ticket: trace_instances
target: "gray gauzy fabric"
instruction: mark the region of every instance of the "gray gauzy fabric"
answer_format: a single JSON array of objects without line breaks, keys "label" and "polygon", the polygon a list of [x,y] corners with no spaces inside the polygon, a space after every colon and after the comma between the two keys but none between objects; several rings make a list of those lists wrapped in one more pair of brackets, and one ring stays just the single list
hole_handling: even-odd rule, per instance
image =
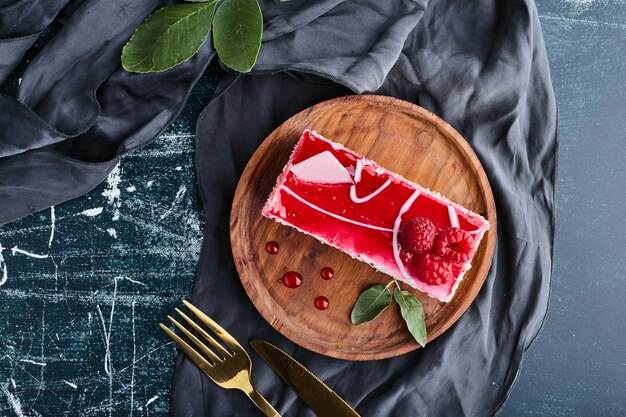
[{"label": "gray gauzy fabric", "polygon": [[[506,399],[517,374],[524,352],[540,329],[547,306],[552,259],[556,125],[556,107],[539,22],[533,0],[361,0],[261,1],[266,26],[258,64],[250,76],[227,75],[198,121],[196,164],[206,223],[193,300],[244,343],[254,338],[268,339],[292,354],[344,396],[364,416],[492,416]],[[353,93],[377,93],[412,101],[438,114],[463,134],[478,154],[490,180],[496,200],[498,219],[498,238],[493,264],[486,282],[474,303],[455,326],[425,348],[390,360],[363,362],[336,360],[307,351],[286,340],[262,319],[246,296],[236,274],[228,241],[229,210],[237,181],[252,153],[272,130],[294,113],[326,99]],[[0,0],[0,82],[4,81],[38,37],[54,19],[62,24],[50,42],[27,64],[17,98],[0,95],[0,225],[86,193],[104,179],[123,154],[150,142],[176,117],[192,87],[215,54],[208,42],[193,59],[162,74],[129,74],[120,69],[120,50],[137,25],[158,6],[173,3],[154,0]],[[238,392],[220,390],[186,360],[180,357],[174,379],[170,414],[176,417],[258,416],[259,412]],[[253,354],[255,384],[285,416],[313,416],[312,412]]]},{"label": "gray gauzy fabric", "polygon": [[[197,175],[205,212],[205,237],[192,301],[220,322],[243,344],[256,337],[271,340],[303,363],[338,392],[364,416],[491,416],[499,410],[514,382],[524,353],[541,327],[548,301],[553,239],[554,179],[556,142],[556,108],[537,14],[532,1],[438,0],[426,4],[407,1],[289,2],[286,13],[268,6],[265,41],[257,69],[261,74],[225,77],[212,101],[199,118],[197,130]],[[496,201],[498,218],[498,241],[493,264],[485,284],[474,303],[454,327],[425,348],[390,360],[355,362],[327,358],[298,347],[274,331],[254,309],[238,279],[229,245],[229,211],[237,181],[252,153],[272,130],[293,114],[320,101],[354,92],[372,92],[410,100],[440,115],[462,133],[476,151],[490,179]],[[180,417],[261,415],[243,394],[219,389],[184,358],[180,358],[173,386],[172,416]],[[312,412],[253,354],[255,384],[284,416],[313,416]]]},{"label": "gray gauzy fabric", "polygon": [[67,4],[69,0],[26,1],[0,0],[0,83],[2,83],[18,64],[26,52],[33,44],[41,33],[54,19],[62,8]]},{"label": "gray gauzy fabric", "polygon": [[151,74],[129,74],[120,67],[121,48],[144,18],[161,5],[172,3],[155,0],[72,0],[21,0],[0,8],[0,83],[4,80],[45,27],[62,11],[64,24],[28,65],[22,76],[18,98],[0,95],[0,225],[84,194],[103,181],[117,163],[120,155],[150,142],[172,122],[181,110],[190,90],[215,54],[209,42],[189,61],[165,73]]}]

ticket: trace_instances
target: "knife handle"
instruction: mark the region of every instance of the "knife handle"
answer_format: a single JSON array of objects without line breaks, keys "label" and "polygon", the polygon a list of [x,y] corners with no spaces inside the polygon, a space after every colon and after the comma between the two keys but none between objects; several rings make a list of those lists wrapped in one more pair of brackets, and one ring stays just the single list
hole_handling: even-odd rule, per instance
[{"label": "knife handle", "polygon": [[256,389],[252,388],[252,390],[246,393],[255,405],[268,417],[282,417],[272,406]]}]

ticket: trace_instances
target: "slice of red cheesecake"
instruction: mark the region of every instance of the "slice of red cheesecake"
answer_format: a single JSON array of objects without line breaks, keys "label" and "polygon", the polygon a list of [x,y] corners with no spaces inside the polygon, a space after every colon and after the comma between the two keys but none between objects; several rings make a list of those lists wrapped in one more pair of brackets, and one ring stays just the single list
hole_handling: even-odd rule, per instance
[{"label": "slice of red cheesecake", "polygon": [[489,225],[486,219],[436,193],[391,172],[358,154],[311,131],[307,130],[303,133],[263,209],[263,215],[313,236],[322,242],[331,245],[389,275],[419,289],[429,295],[445,302],[451,299],[465,272],[470,268],[473,255]]}]

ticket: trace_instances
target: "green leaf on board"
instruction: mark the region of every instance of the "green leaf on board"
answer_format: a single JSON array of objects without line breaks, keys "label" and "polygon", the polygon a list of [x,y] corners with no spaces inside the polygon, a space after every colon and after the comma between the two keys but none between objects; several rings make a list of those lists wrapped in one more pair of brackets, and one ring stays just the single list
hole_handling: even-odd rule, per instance
[{"label": "green leaf on board", "polygon": [[390,292],[386,285],[378,284],[371,287],[362,293],[357,300],[351,312],[351,320],[353,324],[358,325],[374,320],[377,317],[390,305],[392,300]]},{"label": "green leaf on board", "polygon": [[425,346],[427,337],[423,308],[420,302],[408,291],[401,291],[397,287],[394,292],[394,298],[399,305],[401,310],[401,314],[407,325],[409,331],[417,342],[419,344],[423,347]]},{"label": "green leaf on board", "polygon": [[216,0],[206,2],[198,2],[191,4],[181,4],[169,7],[161,8],[148,17],[138,28],[123,49],[122,54],[122,65],[127,71],[140,73],[165,71],[189,59],[194,56],[208,37],[211,27]]},{"label": "green leaf on board", "polygon": [[213,23],[213,39],[216,50],[220,59],[225,65],[238,72],[248,72],[252,69],[256,62],[260,48],[263,29],[263,19],[260,7],[257,0],[224,0],[216,10]]}]

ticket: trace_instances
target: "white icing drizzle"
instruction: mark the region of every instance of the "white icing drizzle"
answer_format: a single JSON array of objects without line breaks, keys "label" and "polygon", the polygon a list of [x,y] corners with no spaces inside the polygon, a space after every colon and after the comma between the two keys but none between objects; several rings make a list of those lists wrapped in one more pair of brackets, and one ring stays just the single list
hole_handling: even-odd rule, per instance
[{"label": "white icing drizzle", "polygon": [[[452,205],[448,205],[448,211],[450,222],[452,227],[460,228],[460,225],[458,217],[456,210]],[[471,231],[470,231],[465,232],[471,235],[475,235],[484,232],[486,228],[483,224],[478,229]]]},{"label": "white icing drizzle", "polygon": [[448,205],[448,211],[450,222],[452,227],[459,228],[460,228],[460,226],[457,214],[455,209],[452,205]]},{"label": "white icing drizzle", "polygon": [[398,238],[401,223],[401,219],[402,215],[408,211],[414,202],[420,195],[420,191],[416,190],[409,198],[404,204],[401,208],[397,217],[395,220],[394,224],[392,240],[393,252],[396,263],[399,269],[402,274],[407,280],[412,281],[413,279],[407,272],[404,267],[401,260],[400,256],[400,252]]},{"label": "white icing drizzle", "polygon": [[467,232],[468,234],[473,235],[478,234],[482,232],[487,228],[483,225],[484,226],[480,226],[478,229],[471,231]]},{"label": "white icing drizzle", "polygon": [[358,203],[362,203],[370,200],[381,192],[388,186],[391,184],[392,180],[388,179],[385,183],[381,185],[378,189],[366,196],[359,198],[356,194],[356,187],[353,183],[350,188],[350,197],[353,202]]},{"label": "white icing drizzle", "polygon": [[371,225],[353,220],[325,210],[318,206],[306,200],[297,194],[292,190],[285,185],[281,185],[281,189],[301,202],[310,207],[325,214],[343,221],[364,227],[387,232],[394,232],[394,229],[387,228]]},{"label": "white icing drizzle", "polygon": [[355,184],[359,182],[360,182],[362,169],[363,168],[363,164],[361,159],[357,159],[356,162],[356,166],[355,171],[353,176],[354,178],[354,182]]},{"label": "white icing drizzle", "polygon": [[356,194],[356,184],[360,183],[363,164],[360,159],[357,159],[356,164],[356,168],[354,174],[354,184],[351,185],[350,190],[350,197],[352,201],[358,204],[366,202],[370,200],[383,191],[386,187],[390,185],[393,180],[389,179],[377,189],[368,195],[363,197],[358,197]]}]

